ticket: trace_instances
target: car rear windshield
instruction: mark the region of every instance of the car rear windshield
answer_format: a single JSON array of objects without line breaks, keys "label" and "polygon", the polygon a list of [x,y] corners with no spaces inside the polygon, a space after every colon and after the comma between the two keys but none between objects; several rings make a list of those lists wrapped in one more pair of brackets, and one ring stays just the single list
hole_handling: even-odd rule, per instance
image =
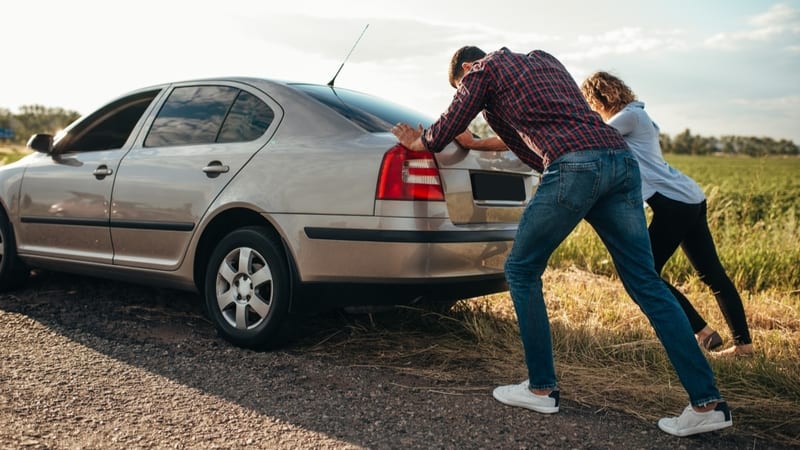
[{"label": "car rear windshield", "polygon": [[299,84],[292,84],[293,87],[306,93],[336,111],[343,116],[366,130],[370,132],[385,132],[390,131],[391,127],[400,122],[408,123],[415,127],[418,123],[427,128],[433,121],[428,117],[421,113],[380,98],[370,95],[350,90],[321,85]]}]

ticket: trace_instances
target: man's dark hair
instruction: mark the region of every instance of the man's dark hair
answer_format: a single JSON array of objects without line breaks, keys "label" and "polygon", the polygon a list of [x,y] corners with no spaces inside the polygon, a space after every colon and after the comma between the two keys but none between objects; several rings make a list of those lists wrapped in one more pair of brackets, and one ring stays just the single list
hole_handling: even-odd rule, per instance
[{"label": "man's dark hair", "polygon": [[485,52],[479,48],[474,46],[464,46],[455,52],[451,60],[449,74],[449,81],[452,87],[456,88],[456,81],[463,76],[463,71],[462,64],[466,62],[473,62],[486,56]]}]

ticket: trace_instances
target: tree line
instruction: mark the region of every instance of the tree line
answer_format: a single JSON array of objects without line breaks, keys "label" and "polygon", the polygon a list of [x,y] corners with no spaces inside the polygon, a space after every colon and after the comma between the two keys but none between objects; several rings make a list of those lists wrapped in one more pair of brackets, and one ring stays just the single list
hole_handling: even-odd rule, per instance
[{"label": "tree line", "polygon": [[[731,155],[762,156],[800,156],[800,147],[791,140],[782,139],[778,140],[767,137],[737,136],[729,135],[718,137],[709,137],[691,134],[691,130],[687,129],[673,137],[663,133],[658,136],[663,153],[695,155],[727,154]],[[487,123],[479,116],[470,126],[470,130],[475,134],[482,137],[494,135]]]},{"label": "tree line", "polygon": [[800,156],[800,148],[792,141],[784,139],[778,140],[767,137],[755,137],[726,135],[718,138],[692,135],[689,129],[687,129],[673,137],[660,133],[660,144],[664,153],[685,154],[692,155],[725,154],[755,156],[779,155],[790,156]]},{"label": "tree line", "polygon": [[0,140],[15,144],[25,144],[32,134],[43,133],[54,134],[80,117],[80,113],[62,108],[53,108],[40,105],[26,105],[19,108],[19,114],[14,114],[5,108],[0,108],[0,129],[7,131],[3,136],[13,133],[13,137],[4,137]]},{"label": "tree line", "polygon": [[[792,141],[784,139],[777,140],[767,137],[734,136],[710,137],[691,134],[691,130],[687,129],[673,137],[663,133],[659,136],[663,153],[685,154],[690,155],[726,154],[754,156],[781,155],[786,156],[800,156],[800,148]],[[23,144],[35,133],[47,133],[54,134],[81,116],[78,112],[57,108],[46,107],[41,105],[27,105],[20,107],[19,114],[12,114],[9,110],[0,108],[0,129],[12,132],[14,137],[9,137],[5,134],[0,134],[0,140],[15,144]],[[479,117],[470,127],[471,131],[480,136],[487,136],[493,134],[487,124]]]}]

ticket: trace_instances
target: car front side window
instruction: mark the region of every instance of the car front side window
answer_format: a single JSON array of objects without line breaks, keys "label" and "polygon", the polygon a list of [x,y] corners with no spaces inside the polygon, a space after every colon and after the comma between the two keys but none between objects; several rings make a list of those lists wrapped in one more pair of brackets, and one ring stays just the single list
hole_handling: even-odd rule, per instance
[{"label": "car front side window", "polygon": [[55,145],[55,153],[67,153],[119,149],[123,147],[139,120],[159,91],[150,91],[130,96],[112,103],[74,124]]}]

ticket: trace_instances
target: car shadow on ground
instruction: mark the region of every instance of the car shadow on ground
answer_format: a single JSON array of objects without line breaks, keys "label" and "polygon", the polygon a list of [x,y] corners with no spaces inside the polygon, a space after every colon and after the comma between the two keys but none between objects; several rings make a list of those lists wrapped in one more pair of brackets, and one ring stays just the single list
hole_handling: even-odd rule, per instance
[{"label": "car shadow on ground", "polygon": [[[28,316],[53,327],[80,343],[80,336],[91,336],[121,344],[155,346],[169,350],[171,354],[190,354],[216,348],[251,356],[265,357],[285,354],[325,359],[340,365],[372,365],[376,367],[403,367],[402,372],[423,374],[428,367],[440,370],[443,362],[422,349],[435,347],[437,338],[465,332],[451,321],[442,320],[442,311],[420,307],[380,307],[374,313],[348,313],[341,309],[306,315],[292,316],[275,346],[267,349],[251,350],[237,347],[218,336],[211,320],[205,315],[201,297],[195,293],[67,274],[42,271],[34,274],[25,288],[0,296],[0,307]],[[458,364],[459,355],[449,355],[448,361],[457,365],[471,365],[476,374],[470,382],[490,382],[471,360]]]}]

